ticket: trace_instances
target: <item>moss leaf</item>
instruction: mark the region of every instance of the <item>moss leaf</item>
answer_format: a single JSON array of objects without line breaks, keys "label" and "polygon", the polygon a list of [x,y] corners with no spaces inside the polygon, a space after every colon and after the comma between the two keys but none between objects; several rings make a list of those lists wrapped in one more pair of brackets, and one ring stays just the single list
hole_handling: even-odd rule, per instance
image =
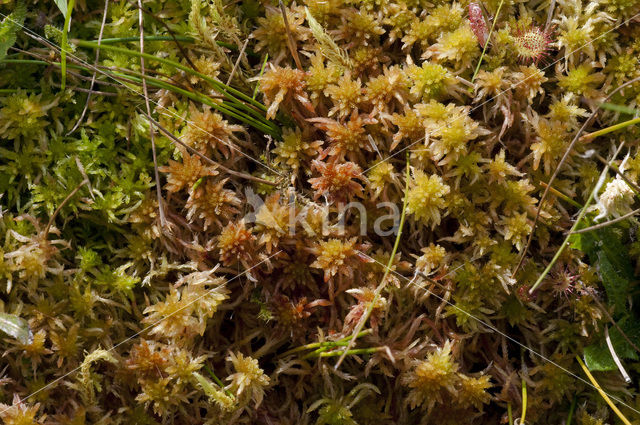
[{"label": "moss leaf", "polygon": [[16,5],[15,10],[4,19],[0,24],[0,61],[5,57],[8,50],[16,42],[17,32],[23,24],[26,16],[26,7],[23,1],[19,1]]},{"label": "moss leaf", "polygon": [[16,339],[23,344],[27,344],[31,343],[33,336],[28,324],[27,321],[17,316],[5,313],[0,313],[0,330]]}]

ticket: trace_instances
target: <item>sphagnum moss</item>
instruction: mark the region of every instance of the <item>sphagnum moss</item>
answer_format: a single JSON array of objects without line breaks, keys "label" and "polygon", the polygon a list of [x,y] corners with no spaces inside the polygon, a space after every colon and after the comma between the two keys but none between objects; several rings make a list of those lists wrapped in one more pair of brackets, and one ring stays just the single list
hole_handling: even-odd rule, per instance
[{"label": "sphagnum moss", "polygon": [[[637,127],[631,125],[640,97],[637,1],[559,0],[554,2],[377,0],[286,3],[149,0],[112,2],[80,0],[65,9],[66,2],[5,0],[0,7],[0,329],[6,333],[0,393],[0,416],[6,424],[302,423],[333,424],[496,424],[523,417],[523,388],[527,389],[526,423],[612,423],[618,414],[634,420],[640,321],[631,307],[637,303],[638,225],[634,217],[608,223],[638,208],[634,187],[640,175]],[[540,198],[572,140],[582,135],[549,187],[550,196],[534,225]],[[591,192],[599,202],[581,213],[583,231],[569,238],[570,250],[561,244]],[[603,402],[573,359],[582,355],[609,398]],[[406,220],[396,256],[390,261],[401,207],[406,200]],[[141,54],[144,58],[152,121],[143,112]],[[94,70],[92,62],[98,49],[98,67],[87,111],[80,120]],[[151,152],[150,121],[156,128],[158,182]],[[631,372],[631,385],[621,379],[613,355]],[[544,355],[523,351],[504,334]],[[600,178],[603,162],[612,161],[611,172]],[[625,150],[612,160],[610,144]],[[549,273],[539,277],[557,251]],[[46,44],[28,33],[52,38]],[[410,171],[407,191],[401,176]]]}]

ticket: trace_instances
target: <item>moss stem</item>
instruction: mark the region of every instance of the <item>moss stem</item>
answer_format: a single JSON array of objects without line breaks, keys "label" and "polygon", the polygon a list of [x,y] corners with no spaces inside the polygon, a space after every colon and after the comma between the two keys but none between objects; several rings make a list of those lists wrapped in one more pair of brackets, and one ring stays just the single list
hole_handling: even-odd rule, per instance
[{"label": "moss stem", "polygon": [[573,417],[574,412],[577,404],[577,396],[574,396],[571,404],[570,409],[568,414],[566,424],[564,425],[571,425],[571,424]]},{"label": "moss stem", "polygon": [[[549,191],[565,201],[578,208],[583,208],[584,206],[558,190],[553,187],[549,187]],[[542,181],[541,180],[540,184],[542,187],[547,188],[548,184]]]}]

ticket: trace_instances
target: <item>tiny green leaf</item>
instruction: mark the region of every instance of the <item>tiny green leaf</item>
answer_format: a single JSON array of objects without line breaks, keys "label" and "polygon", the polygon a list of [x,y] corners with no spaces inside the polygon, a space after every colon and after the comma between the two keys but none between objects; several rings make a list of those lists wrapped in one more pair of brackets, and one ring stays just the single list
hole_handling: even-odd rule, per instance
[{"label": "tiny green leaf", "polygon": [[216,392],[217,388],[207,379],[203,377],[203,376],[196,372],[192,372],[192,376],[196,379],[202,388],[205,393],[205,394],[210,395]]}]

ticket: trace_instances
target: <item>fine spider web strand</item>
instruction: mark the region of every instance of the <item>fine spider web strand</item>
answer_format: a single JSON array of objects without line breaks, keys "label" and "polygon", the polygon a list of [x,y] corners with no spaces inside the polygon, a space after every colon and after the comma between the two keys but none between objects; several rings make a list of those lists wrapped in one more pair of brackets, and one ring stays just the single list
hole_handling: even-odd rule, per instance
[{"label": "fine spider web strand", "polygon": [[619,217],[603,222],[593,225],[589,227],[579,229],[572,232],[572,234],[577,234],[584,233],[603,228],[621,221],[623,221],[634,216],[635,215],[640,214],[640,208],[639,208]]},{"label": "fine spider web strand", "polygon": [[[475,106],[469,110],[469,114],[475,111],[505,93],[517,87],[532,78],[534,76],[530,76],[514,84],[510,85],[508,89],[503,90],[492,97]],[[589,42],[568,53],[572,54],[586,47],[613,31],[630,22],[640,16],[640,13],[637,14],[601,34]],[[396,156],[402,152],[425,140],[426,136],[420,138],[414,142],[394,153],[390,155],[386,158],[380,161],[376,162],[376,164],[362,171],[361,174],[363,174],[379,165],[379,164],[388,160]],[[540,69],[540,71],[544,71],[564,59],[560,58],[552,62],[548,65]],[[431,131],[434,132],[446,128],[446,124]]]},{"label": "fine spider web strand", "polygon": [[[65,135],[68,136],[71,134],[79,127],[83,120],[88,109],[93,90],[94,85],[96,80],[97,73],[95,70],[92,75],[91,82],[89,87],[89,91],[81,115],[78,119],[76,123],[70,131]],[[109,0],[105,0],[103,14],[98,40],[98,45],[100,45],[102,41],[104,28],[105,28],[107,14],[108,10]],[[100,49],[98,48],[95,53],[94,67],[97,67],[99,61]]]},{"label": "fine spider web strand", "polygon": [[[170,139],[171,142],[179,145],[184,148],[190,153],[197,156],[217,168],[218,168],[228,174],[244,179],[267,185],[276,186],[277,183],[254,176],[250,174],[247,174],[230,169],[208,157],[181,140],[164,127],[145,112],[139,111],[142,115],[145,115],[150,122]],[[163,113],[158,113],[162,115],[169,116]]]},{"label": "fine spider web strand", "polygon": [[[149,131],[152,151],[152,155],[154,166],[154,176],[156,184],[156,195],[158,203],[158,207],[160,222],[162,229],[166,231],[167,229],[167,222],[165,214],[164,200],[162,194],[162,188],[160,183],[155,138],[155,129],[154,124],[150,122]],[[144,23],[142,7],[142,0],[137,0],[139,9],[138,12],[138,20],[140,39],[140,61],[142,80],[142,84],[143,92],[147,114],[151,117],[151,111],[148,93],[147,82],[145,72],[145,63],[143,55],[144,51]],[[98,52],[96,55],[96,63],[98,60]]]},{"label": "fine spider web strand", "polygon": [[[176,118],[183,120],[197,129],[219,141],[233,150],[237,151],[243,156],[264,167],[281,177],[285,176],[276,170],[244,152],[230,143],[227,143],[220,138],[197,125],[192,121],[186,119],[175,112],[153,100],[149,99],[156,107],[167,111]],[[68,51],[67,55],[88,68],[103,75],[119,84],[123,87],[143,98],[144,94],[135,90],[129,86],[124,84],[112,75],[92,65]],[[22,28],[29,36],[42,43],[60,52],[62,48],[54,43],[43,38],[29,28],[12,19],[6,15],[0,12],[0,16],[14,23]]]},{"label": "fine spider web strand", "polygon": [[[416,275],[411,279],[394,270],[391,270],[392,273],[405,280],[411,285],[413,285],[431,295],[450,306],[470,317],[488,328],[533,354],[563,371],[572,377],[597,390],[599,389],[583,378],[575,374],[569,370],[526,345],[478,317],[462,309],[441,296],[428,289],[421,287],[414,283],[415,278],[419,273],[422,278],[431,283],[437,283],[425,275],[415,270]],[[636,413],[640,414],[640,410],[638,410],[616,397],[604,392],[611,398]],[[384,267],[387,266],[363,252],[358,250],[360,254],[379,264]]]},{"label": "fine spider web strand", "polygon": [[[236,275],[219,285],[207,291],[195,299],[164,317],[156,321],[130,336],[105,351],[112,352],[122,345],[128,342],[152,328],[198,301],[205,297],[214,291],[222,287],[255,269],[282,252],[282,250],[280,250],[251,267],[247,269],[243,272]],[[28,399],[52,386],[81,369],[82,365],[81,365],[48,383],[42,387],[23,398],[21,402]],[[0,411],[0,415],[13,408],[15,406],[12,405]],[[218,269],[217,264],[210,272],[214,272]]]}]

